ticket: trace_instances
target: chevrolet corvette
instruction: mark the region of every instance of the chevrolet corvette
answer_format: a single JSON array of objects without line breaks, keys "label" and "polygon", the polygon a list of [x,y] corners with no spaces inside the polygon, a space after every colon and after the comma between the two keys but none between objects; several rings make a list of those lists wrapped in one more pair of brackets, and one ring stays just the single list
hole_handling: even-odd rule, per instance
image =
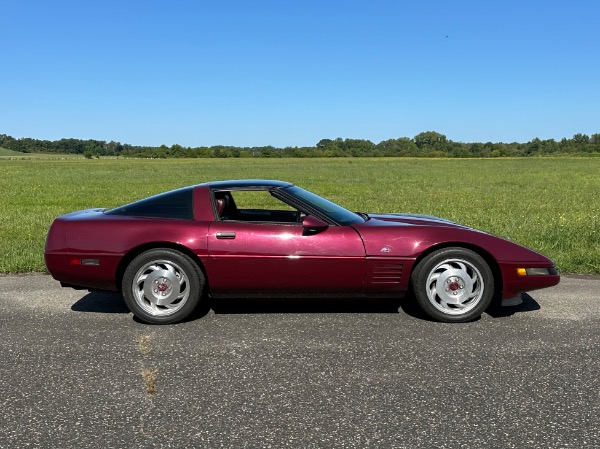
[{"label": "chevrolet corvette", "polygon": [[49,272],[62,286],[80,289],[119,291],[133,315],[148,324],[168,324],[187,320],[206,298],[231,298],[386,297],[399,298],[407,295],[432,319],[444,322],[464,322],[476,319],[492,304],[519,305],[521,293],[558,284],[560,278],[554,263],[544,256],[511,241],[440,218],[417,214],[352,212],[330,201],[290,183],[270,180],[234,180],[212,182],[181,188],[111,209],[88,209],[59,216],[50,227],[45,246],[45,261]]}]

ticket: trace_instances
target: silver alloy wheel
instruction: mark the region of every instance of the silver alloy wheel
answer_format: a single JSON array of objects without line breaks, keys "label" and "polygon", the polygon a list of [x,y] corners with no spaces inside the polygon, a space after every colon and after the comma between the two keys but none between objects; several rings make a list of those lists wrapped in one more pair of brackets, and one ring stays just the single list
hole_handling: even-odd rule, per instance
[{"label": "silver alloy wheel", "polygon": [[462,315],[467,313],[477,306],[482,298],[485,287],[483,277],[480,272],[474,264],[463,259],[452,258],[443,261],[435,266],[430,272],[427,278],[427,285],[426,290],[428,298],[432,305],[438,310],[445,314],[454,315]]},{"label": "silver alloy wheel", "polygon": [[190,284],[186,273],[180,266],[173,262],[168,260],[154,260],[143,265],[136,273],[131,287],[134,299],[139,307],[145,312],[153,316],[157,316],[162,317],[172,315],[181,309],[187,301],[190,295]]}]

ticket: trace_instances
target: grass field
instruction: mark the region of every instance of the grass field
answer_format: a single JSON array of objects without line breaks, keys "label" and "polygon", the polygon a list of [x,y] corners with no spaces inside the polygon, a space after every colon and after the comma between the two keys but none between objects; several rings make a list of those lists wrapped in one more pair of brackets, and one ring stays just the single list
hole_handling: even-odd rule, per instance
[{"label": "grass field", "polygon": [[381,159],[266,159],[102,160],[73,159],[69,160],[0,160],[0,273],[44,271],[43,250],[47,229],[54,218],[69,211],[92,207],[112,207],[177,187],[213,180],[241,178],[266,178],[288,180],[352,209],[369,212],[414,212],[440,216],[502,236],[507,236],[552,258],[563,273],[600,273],[600,160],[579,158],[525,159]]},{"label": "grass field", "polygon": [[82,155],[72,154],[64,154],[42,153],[24,153],[7,149],[0,147],[0,159],[62,159],[81,159],[84,157]]}]

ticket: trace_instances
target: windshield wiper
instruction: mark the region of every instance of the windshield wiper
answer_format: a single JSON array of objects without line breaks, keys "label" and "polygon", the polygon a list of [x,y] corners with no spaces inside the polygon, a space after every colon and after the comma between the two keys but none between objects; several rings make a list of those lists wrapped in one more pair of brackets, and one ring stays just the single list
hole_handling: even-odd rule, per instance
[{"label": "windshield wiper", "polygon": [[370,216],[369,218],[368,214],[361,212],[354,212],[358,215],[366,222],[366,221],[370,220]]}]

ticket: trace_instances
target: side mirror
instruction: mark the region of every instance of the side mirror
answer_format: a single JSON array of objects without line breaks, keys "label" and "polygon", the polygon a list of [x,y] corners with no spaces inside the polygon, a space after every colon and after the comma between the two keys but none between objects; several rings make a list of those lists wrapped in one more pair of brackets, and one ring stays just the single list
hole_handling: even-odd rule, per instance
[{"label": "side mirror", "polygon": [[311,215],[307,215],[304,219],[302,224],[303,228],[303,235],[306,236],[313,235],[323,231],[329,227],[327,223],[317,217]]}]

